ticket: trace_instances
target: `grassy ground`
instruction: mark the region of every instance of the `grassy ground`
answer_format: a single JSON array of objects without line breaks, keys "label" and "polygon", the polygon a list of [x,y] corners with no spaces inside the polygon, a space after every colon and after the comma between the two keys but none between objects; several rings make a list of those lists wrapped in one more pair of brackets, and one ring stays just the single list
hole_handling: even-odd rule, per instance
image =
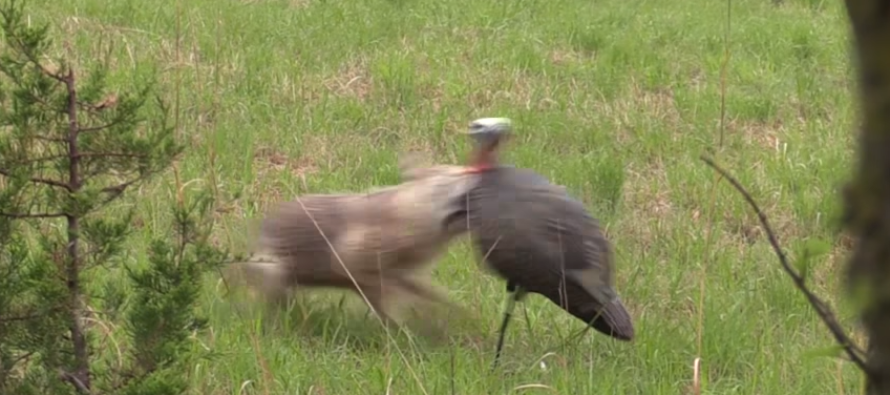
[{"label": "grassy ground", "polygon": [[[798,258],[804,244],[823,244],[828,252],[815,259],[810,282],[819,293],[838,301],[840,269],[849,247],[837,234],[834,221],[840,211],[837,190],[852,161],[853,104],[843,3],[814,0],[733,0],[727,39],[727,1],[436,0],[151,1],[32,1],[34,17],[52,20],[56,31],[71,38],[85,60],[110,41],[121,83],[133,69],[158,68],[163,94],[178,107],[180,133],[194,145],[178,166],[182,179],[216,184],[228,205],[220,211],[219,242],[242,246],[246,222],[271,202],[301,193],[358,190],[397,182],[396,155],[402,149],[427,149],[441,162],[459,163],[469,148],[462,134],[469,119],[504,115],[516,121],[517,135],[504,160],[542,172],[584,200],[605,226],[617,249],[617,287],[635,319],[638,337],[634,344],[618,343],[591,332],[566,346],[567,337],[584,326],[538,296],[527,299],[508,336],[502,373],[488,373],[505,295],[503,283],[479,270],[475,256],[465,241],[455,244],[436,269],[436,278],[473,316],[450,321],[449,338],[436,343],[398,333],[388,339],[357,299],[326,293],[310,295],[290,312],[274,317],[243,301],[227,297],[218,276],[208,278],[201,309],[211,317],[211,332],[195,339],[195,346],[215,350],[217,359],[194,366],[190,376],[194,394],[435,394],[452,393],[687,394],[695,357],[702,356],[703,394],[856,394],[862,385],[852,366],[812,354],[832,344],[826,331],[780,269],[755,219],[740,198],[696,158],[709,150],[741,180],[768,211],[790,254]],[[139,205],[145,238],[133,239],[134,252],[162,228],[173,193],[173,176],[169,174],[141,190],[129,203]]]}]

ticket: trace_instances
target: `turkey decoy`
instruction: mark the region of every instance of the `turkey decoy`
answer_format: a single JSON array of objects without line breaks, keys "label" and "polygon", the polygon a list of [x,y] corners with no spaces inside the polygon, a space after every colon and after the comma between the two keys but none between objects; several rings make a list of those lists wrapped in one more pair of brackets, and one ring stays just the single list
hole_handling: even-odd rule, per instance
[{"label": "turkey decoy", "polygon": [[506,329],[516,302],[522,300],[528,292],[540,294],[600,332],[622,341],[631,341],[635,335],[632,321],[613,286],[613,260],[611,246],[602,233],[597,222],[581,202],[569,196],[564,188],[553,184],[549,180],[533,171],[499,164],[496,157],[499,145],[512,130],[511,120],[505,118],[482,118],[471,122],[469,133],[475,144],[471,166],[480,178],[467,196],[468,220],[471,238],[487,266],[506,281],[506,288],[510,295],[501,326],[493,368],[498,364]]},{"label": "turkey decoy", "polygon": [[361,292],[377,315],[386,323],[393,322],[386,301],[397,301],[401,295],[418,297],[427,301],[448,303],[429,281],[429,272],[433,263],[451,240],[467,231],[464,197],[478,177],[461,166],[436,166],[421,168],[402,164],[402,183],[367,193],[307,195],[278,205],[262,219],[252,257],[245,266],[248,282],[273,302],[279,302],[296,286],[342,288]]}]

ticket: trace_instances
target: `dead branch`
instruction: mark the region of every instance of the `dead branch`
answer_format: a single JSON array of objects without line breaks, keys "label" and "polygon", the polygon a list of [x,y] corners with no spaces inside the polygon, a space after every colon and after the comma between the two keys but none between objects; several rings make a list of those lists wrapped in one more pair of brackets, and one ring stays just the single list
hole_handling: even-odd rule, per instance
[{"label": "dead branch", "polygon": [[749,205],[756,213],[763,228],[767,235],[768,239],[784,270],[792,279],[797,289],[804,294],[809,303],[816,311],[820,318],[832,334],[836,341],[843,349],[851,361],[868,376],[874,376],[872,370],[865,361],[864,353],[844,331],[830,307],[808,288],[803,277],[793,269],[781,247],[775,234],[768,222],[768,218],[747,190],[731,175],[719,166],[711,159],[703,155],[699,158],[729,181],[736,190],[742,195]]}]

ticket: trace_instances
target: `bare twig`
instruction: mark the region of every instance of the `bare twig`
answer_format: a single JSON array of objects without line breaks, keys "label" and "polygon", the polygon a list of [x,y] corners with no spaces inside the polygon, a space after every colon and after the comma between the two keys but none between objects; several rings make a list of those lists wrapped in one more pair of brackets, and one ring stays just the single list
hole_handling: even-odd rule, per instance
[{"label": "bare twig", "polygon": [[795,285],[805,296],[810,304],[816,311],[820,318],[832,334],[836,341],[843,349],[851,361],[868,376],[873,376],[872,370],[865,361],[864,353],[845,332],[837,320],[830,307],[808,288],[803,277],[793,269],[782,249],[774,232],[770,226],[766,215],[760,208],[748,191],[733,177],[725,170],[720,167],[711,159],[703,155],[699,158],[729,181],[732,185],[744,198],[758,216],[759,220],[767,235],[768,239],[784,270],[792,279]]}]

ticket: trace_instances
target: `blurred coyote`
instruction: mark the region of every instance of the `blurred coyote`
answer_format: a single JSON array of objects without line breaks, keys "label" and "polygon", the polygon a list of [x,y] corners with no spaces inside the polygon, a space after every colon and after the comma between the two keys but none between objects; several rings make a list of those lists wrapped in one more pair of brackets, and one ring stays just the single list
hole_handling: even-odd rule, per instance
[{"label": "blurred coyote", "polygon": [[343,194],[311,194],[280,204],[261,221],[253,256],[245,267],[248,281],[274,302],[280,301],[295,287],[328,287],[357,290],[357,285],[375,312],[387,323],[394,321],[390,312],[390,302],[407,301],[406,296],[415,296],[428,302],[449,303],[430,280],[432,266],[451,240],[467,232],[465,199],[467,192],[475,186],[477,175],[467,173],[467,167],[442,165],[421,167],[419,156],[405,156],[400,162],[402,183],[365,193]]}]

